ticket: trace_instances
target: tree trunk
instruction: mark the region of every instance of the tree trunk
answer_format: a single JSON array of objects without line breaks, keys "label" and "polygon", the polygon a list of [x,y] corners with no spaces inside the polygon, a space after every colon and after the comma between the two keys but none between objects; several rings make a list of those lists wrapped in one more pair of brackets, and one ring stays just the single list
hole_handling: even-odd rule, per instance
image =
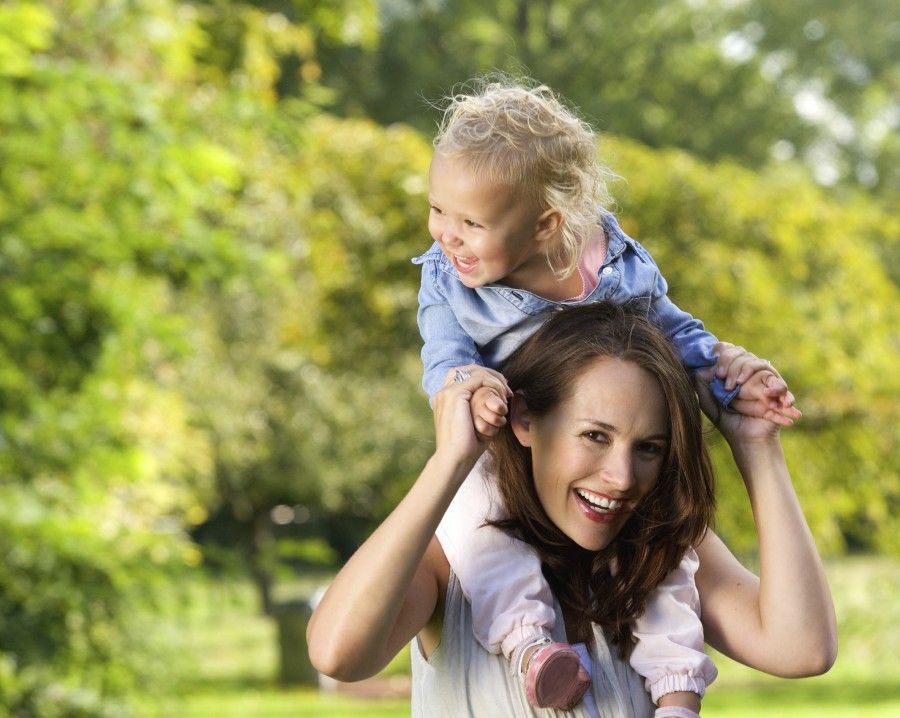
[{"label": "tree trunk", "polygon": [[250,566],[252,575],[257,587],[262,615],[273,616],[273,602],[272,591],[274,583],[274,578],[270,566],[272,549],[274,542],[268,511],[254,513],[251,529],[250,556]]},{"label": "tree trunk", "polygon": [[520,0],[517,4],[517,11],[515,25],[519,37],[523,40],[527,40],[528,28],[529,23],[528,16],[528,0]]}]

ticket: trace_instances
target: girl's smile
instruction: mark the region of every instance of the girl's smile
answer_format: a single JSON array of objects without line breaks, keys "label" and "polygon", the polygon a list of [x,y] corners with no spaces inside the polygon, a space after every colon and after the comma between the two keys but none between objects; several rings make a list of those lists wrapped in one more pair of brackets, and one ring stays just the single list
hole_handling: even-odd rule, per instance
[{"label": "girl's smile", "polygon": [[520,287],[537,293],[549,281],[555,281],[544,251],[553,234],[542,220],[543,214],[530,202],[524,200],[508,186],[478,177],[464,160],[435,153],[429,175],[429,232],[457,271],[463,284],[472,288],[500,282],[508,286]]}]

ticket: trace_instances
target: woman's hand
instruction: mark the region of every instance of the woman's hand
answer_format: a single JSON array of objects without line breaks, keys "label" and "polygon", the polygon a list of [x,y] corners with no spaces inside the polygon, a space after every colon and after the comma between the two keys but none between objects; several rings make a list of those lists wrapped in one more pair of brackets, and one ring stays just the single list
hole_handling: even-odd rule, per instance
[{"label": "woman's hand", "polygon": [[[702,410],[716,426],[730,445],[734,447],[739,443],[752,444],[778,440],[780,426],[767,419],[759,418],[725,410],[715,399],[709,389],[709,384],[714,376],[714,368],[709,368],[695,372],[695,385]],[[754,358],[758,363],[765,361]]]},{"label": "woman's hand", "polygon": [[[472,397],[478,389],[483,387],[490,388],[500,397],[509,397],[510,391],[503,376],[499,372],[477,365],[469,365],[449,370],[444,387],[434,397],[433,404],[436,444],[435,457],[444,457],[456,464],[464,464],[471,467],[489,445],[489,439],[476,431],[471,406]],[[466,378],[462,381],[455,381],[459,375]]]}]

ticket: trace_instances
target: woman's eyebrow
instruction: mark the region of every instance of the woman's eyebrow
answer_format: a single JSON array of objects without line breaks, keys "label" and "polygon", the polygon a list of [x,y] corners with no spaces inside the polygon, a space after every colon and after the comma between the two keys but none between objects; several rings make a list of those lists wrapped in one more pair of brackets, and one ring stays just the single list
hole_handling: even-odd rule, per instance
[{"label": "woman's eyebrow", "polygon": [[613,433],[618,433],[619,430],[614,426],[606,423],[597,419],[587,418],[580,418],[579,421],[598,427]]},{"label": "woman's eyebrow", "polygon": [[[599,420],[590,418],[583,418],[579,420],[588,424],[605,430],[611,433],[619,433],[619,430],[615,426]],[[642,440],[661,441],[669,441],[669,433],[658,433],[641,438]]]}]

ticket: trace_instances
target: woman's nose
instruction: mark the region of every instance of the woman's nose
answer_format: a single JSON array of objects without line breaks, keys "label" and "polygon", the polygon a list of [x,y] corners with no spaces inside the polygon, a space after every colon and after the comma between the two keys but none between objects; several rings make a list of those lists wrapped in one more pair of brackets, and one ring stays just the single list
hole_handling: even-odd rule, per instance
[{"label": "woman's nose", "polygon": [[603,469],[604,477],[611,489],[624,493],[630,490],[634,484],[634,474],[633,459],[630,451],[624,446],[614,446],[605,456]]}]

